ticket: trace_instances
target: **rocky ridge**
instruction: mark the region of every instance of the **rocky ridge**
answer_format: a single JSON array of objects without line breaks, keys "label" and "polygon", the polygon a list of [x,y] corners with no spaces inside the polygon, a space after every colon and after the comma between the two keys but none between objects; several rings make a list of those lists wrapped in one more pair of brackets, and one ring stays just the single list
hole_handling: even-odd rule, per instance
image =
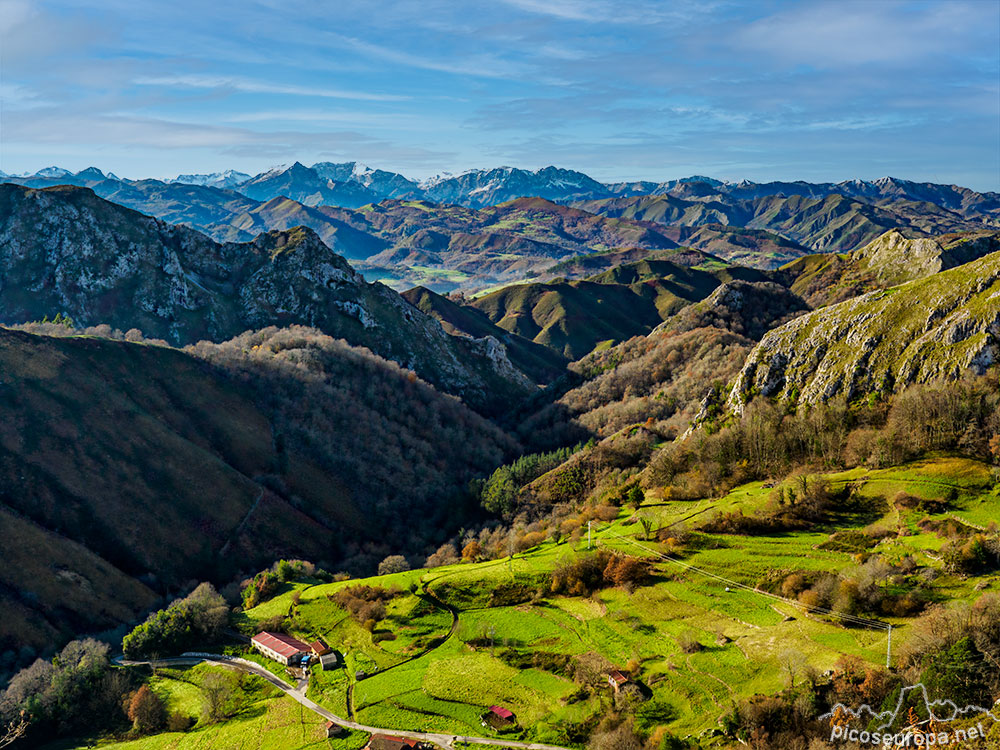
[{"label": "rocky ridge", "polygon": [[123,330],[137,328],[145,334],[180,346],[203,339],[222,342],[249,329],[297,324],[310,326],[400,363],[448,393],[459,395],[478,408],[491,410],[529,390],[528,380],[509,363],[501,345],[449,336],[436,321],[417,310],[384,285],[368,283],[314,233],[303,227],[266,233],[247,243],[217,243],[187,227],[169,225],[100,199],[89,190],[67,187],[36,190],[3,184],[0,195],[0,320],[11,324],[62,314],[82,325],[108,324]]},{"label": "rocky ridge", "polygon": [[981,374],[997,361],[1000,350],[1000,253],[993,253],[975,261],[898,286],[869,293],[804,315],[768,333],[751,353],[736,380],[728,404],[738,412],[754,397],[759,395],[784,401],[813,404],[839,397],[849,400],[900,391],[910,384],[958,378],[966,372]]}]

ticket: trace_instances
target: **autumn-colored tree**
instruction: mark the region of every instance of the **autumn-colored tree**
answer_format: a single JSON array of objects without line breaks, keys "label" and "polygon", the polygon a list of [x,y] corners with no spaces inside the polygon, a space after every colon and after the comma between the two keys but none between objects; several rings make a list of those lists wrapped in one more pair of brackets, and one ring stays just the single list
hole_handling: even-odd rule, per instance
[{"label": "autumn-colored tree", "polygon": [[129,703],[127,715],[132,722],[135,730],[142,733],[150,733],[163,728],[166,723],[167,713],[162,699],[145,684],[134,693]]},{"label": "autumn-colored tree", "polygon": [[459,559],[455,545],[450,541],[441,545],[434,553],[427,557],[423,567],[430,568],[457,563]]},{"label": "autumn-colored tree", "polygon": [[781,594],[786,598],[794,598],[805,589],[807,583],[805,577],[800,573],[792,573],[783,580],[781,588]]},{"label": "autumn-colored tree", "polygon": [[477,560],[481,555],[481,549],[478,541],[472,540],[462,549],[462,558],[464,561],[473,562]]},{"label": "autumn-colored tree", "polygon": [[614,555],[607,564],[604,571],[604,577],[606,581],[614,585],[630,589],[644,580],[648,574],[648,564],[639,558],[627,555]]},{"label": "autumn-colored tree", "polygon": [[995,463],[1000,462],[1000,434],[994,434],[990,439],[988,445],[990,455]]},{"label": "autumn-colored tree", "polygon": [[522,552],[537,546],[545,540],[546,534],[539,531],[529,532],[518,539],[515,546],[518,552]]}]

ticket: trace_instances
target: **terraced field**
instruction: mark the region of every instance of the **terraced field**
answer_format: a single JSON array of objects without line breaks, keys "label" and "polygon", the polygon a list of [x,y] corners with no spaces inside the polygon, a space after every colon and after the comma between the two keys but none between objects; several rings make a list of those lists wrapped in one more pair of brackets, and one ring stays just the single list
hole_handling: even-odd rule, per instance
[{"label": "terraced field", "polygon": [[[747,516],[768,504],[773,488],[756,481],[713,500],[664,502],[650,496],[637,512],[623,511],[616,520],[593,530],[593,545],[650,558],[652,580],[632,592],[612,587],[585,597],[555,596],[549,591],[549,574],[560,565],[586,553],[587,542],[551,541],[508,559],[412,571],[358,581],[295,583],[272,600],[242,615],[247,629],[276,615],[286,615],[291,633],[304,638],[322,637],[345,655],[346,669],[312,673],[309,696],[335,713],[369,725],[491,737],[478,718],[490,704],[508,706],[518,717],[519,729],[503,736],[572,746],[567,733],[606,711],[612,700],[610,688],[589,695],[560,665],[582,657],[606,668],[630,668],[651,696],[652,721],[679,736],[697,735],[710,745],[712,729],[737,699],[757,693],[773,693],[785,686],[788,662],[829,670],[842,654],[853,654],[873,663],[885,662],[887,641],[885,630],[846,627],[836,619],[807,613],[798,604],[752,590],[796,571],[842,571],[859,563],[843,532],[879,525],[894,530],[877,547],[888,560],[911,554],[922,566],[941,567],[938,551],[944,540],[922,529],[927,520],[951,518],[984,526],[1000,518],[991,468],[975,461],[942,455],[891,469],[859,469],[825,476],[833,487],[850,486],[852,503],[809,531],[746,535],[706,533],[697,529],[719,511],[741,510]],[[370,633],[335,601],[335,592],[362,583],[393,590],[383,621]],[[299,710],[290,700],[262,697],[253,721],[291,743],[282,747],[313,747],[291,714]],[[933,585],[938,598],[970,598],[989,580],[940,574]],[[655,528],[686,526],[690,540],[682,552],[644,538],[643,517]],[[224,730],[205,728],[168,741],[158,737],[121,748],[200,747],[197,737]],[[943,504],[935,514],[897,508],[891,499],[901,492]],[[881,618],[892,625],[895,644],[906,638],[906,618]],[[190,700],[188,687],[171,686],[171,700]],[[679,643],[693,637],[701,649],[687,653]],[[356,680],[358,669],[370,675]]]}]

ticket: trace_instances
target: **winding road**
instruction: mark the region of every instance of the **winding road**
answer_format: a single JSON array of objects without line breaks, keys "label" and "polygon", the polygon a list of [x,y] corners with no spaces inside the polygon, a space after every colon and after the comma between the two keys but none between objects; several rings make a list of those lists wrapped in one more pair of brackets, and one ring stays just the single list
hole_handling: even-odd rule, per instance
[{"label": "winding road", "polygon": [[545,744],[437,733],[421,732],[367,726],[336,715],[305,696],[306,685],[301,681],[295,689],[266,669],[256,663],[236,657],[198,652],[188,652],[178,657],[150,660],[129,660],[119,657],[113,661],[120,666],[138,666],[167,667],[192,666],[202,663],[208,663],[253,674],[264,679],[309,710],[321,717],[346,728],[373,734],[386,734],[414,739],[432,743],[446,750],[455,750],[470,745],[487,745],[534,750],[572,750],[564,747]]}]

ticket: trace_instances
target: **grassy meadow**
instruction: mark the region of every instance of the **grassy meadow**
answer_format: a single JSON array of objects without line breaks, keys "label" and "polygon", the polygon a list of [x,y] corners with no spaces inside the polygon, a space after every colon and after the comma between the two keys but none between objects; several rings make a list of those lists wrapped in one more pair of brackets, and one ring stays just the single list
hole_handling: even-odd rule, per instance
[{"label": "grassy meadow", "polygon": [[[990,467],[973,460],[940,456],[885,470],[858,469],[826,476],[832,486],[850,485],[852,503],[835,511],[827,525],[803,531],[745,535],[706,533],[697,527],[718,511],[742,510],[747,516],[769,504],[774,488],[755,481],[714,500],[668,501],[649,496],[638,510],[625,509],[610,523],[594,525],[592,544],[650,559],[651,579],[632,591],[610,587],[587,596],[552,595],[549,588],[551,571],[587,552],[587,539],[548,541],[513,558],[409,571],[369,579],[324,583],[308,581],[287,586],[277,597],[240,615],[244,630],[278,616],[286,616],[289,632],[304,639],[320,637],[344,655],[347,668],[325,673],[313,669],[308,696],[335,713],[372,726],[499,737],[478,718],[493,703],[509,707],[518,717],[518,728],[502,736],[573,746],[573,727],[586,726],[613,706],[610,687],[586,692],[564,667],[581,659],[596,666],[598,684],[609,668],[630,669],[652,699],[643,705],[643,722],[664,726],[676,736],[697,736],[710,745],[717,722],[739,698],[782,690],[791,673],[807,665],[821,671],[831,669],[843,653],[877,664],[885,661],[887,640],[884,631],[845,626],[834,619],[808,614],[796,605],[730,584],[765,586],[795,571],[842,571],[858,565],[858,552],[850,545],[850,531],[879,525],[893,530],[876,547],[888,560],[911,554],[921,565],[942,568],[937,552],[943,541],[920,527],[928,519],[956,518],[967,524],[985,525],[998,517]],[[262,747],[349,747],[354,738],[328,745],[312,731],[321,724],[292,701],[262,691],[244,712],[224,724],[122,744],[121,748],[225,747],[226,736],[259,736]],[[383,618],[370,632],[336,602],[337,591],[362,583],[393,591]],[[939,599],[970,598],[989,581],[950,575],[941,570],[933,586]],[[157,688],[169,692],[172,705],[196,707],[197,686],[165,676],[156,678]],[[645,539],[644,527],[686,529],[688,541],[682,549]],[[901,492],[939,503],[936,514],[896,507],[891,499]],[[906,638],[907,618],[880,618],[893,626],[895,644]],[[683,567],[694,566],[726,581]],[[370,676],[359,681],[354,675],[361,669]],[[697,649],[680,647],[694,639]]]}]

